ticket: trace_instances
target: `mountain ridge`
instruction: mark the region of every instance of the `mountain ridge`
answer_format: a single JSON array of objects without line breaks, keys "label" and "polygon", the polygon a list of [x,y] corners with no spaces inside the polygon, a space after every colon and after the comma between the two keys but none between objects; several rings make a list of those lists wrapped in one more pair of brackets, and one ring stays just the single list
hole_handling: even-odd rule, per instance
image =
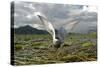
[{"label": "mountain ridge", "polygon": [[31,25],[24,25],[26,26],[17,27],[19,28],[14,28],[14,33],[17,34],[48,34],[48,32],[43,30],[39,30],[30,26]]}]

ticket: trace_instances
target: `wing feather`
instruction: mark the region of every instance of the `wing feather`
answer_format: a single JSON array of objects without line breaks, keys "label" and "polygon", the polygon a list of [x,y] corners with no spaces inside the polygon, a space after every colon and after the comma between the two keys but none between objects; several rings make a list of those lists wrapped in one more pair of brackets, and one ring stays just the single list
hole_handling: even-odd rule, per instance
[{"label": "wing feather", "polygon": [[79,22],[74,20],[75,21],[70,21],[70,22],[64,25],[64,27],[67,31],[68,32],[72,31],[77,25]]},{"label": "wing feather", "polygon": [[35,15],[37,15],[40,19],[46,30],[48,32],[53,36],[54,35],[55,37],[55,30],[52,24],[50,24],[52,23],[48,21],[46,17],[42,14],[38,12],[39,13],[35,13]]}]

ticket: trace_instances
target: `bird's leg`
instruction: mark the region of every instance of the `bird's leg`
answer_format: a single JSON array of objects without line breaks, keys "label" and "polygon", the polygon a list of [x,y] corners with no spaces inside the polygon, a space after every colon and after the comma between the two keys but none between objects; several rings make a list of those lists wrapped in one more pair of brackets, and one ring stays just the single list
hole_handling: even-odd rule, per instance
[{"label": "bird's leg", "polygon": [[65,43],[61,44],[60,49],[63,48],[64,44]]},{"label": "bird's leg", "polygon": [[62,55],[62,51],[64,44],[65,43],[61,44],[60,48],[57,49],[57,56],[59,59],[59,55]]}]

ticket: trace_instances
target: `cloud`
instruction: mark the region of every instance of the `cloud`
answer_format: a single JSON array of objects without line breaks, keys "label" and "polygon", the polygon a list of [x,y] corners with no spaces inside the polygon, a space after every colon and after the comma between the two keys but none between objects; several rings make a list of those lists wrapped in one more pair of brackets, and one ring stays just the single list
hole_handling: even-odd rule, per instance
[{"label": "cloud", "polygon": [[30,25],[33,27],[40,30],[45,30],[44,26],[42,25],[36,24],[32,24],[34,25]]},{"label": "cloud", "polygon": [[[57,28],[68,22],[68,20],[73,19],[78,21],[79,22],[81,23],[76,27],[76,31],[77,30],[79,29],[80,31],[89,29],[90,26],[93,26],[95,28],[97,24],[97,13],[92,11],[96,9],[92,8],[90,9],[89,7],[88,11],[83,11],[83,5],[74,5],[58,4],[42,3],[30,2],[26,2],[20,1],[16,2],[15,0],[15,7],[14,18],[14,22],[15,26],[19,27],[20,26],[27,25],[31,24],[29,25],[33,25],[33,27],[42,27],[40,26],[39,25],[43,25],[42,24],[39,18],[35,16],[34,17],[34,12],[38,12],[37,11],[42,13],[48,18],[48,22],[49,20],[53,25],[56,29]],[[38,25],[36,24],[40,24]]]}]

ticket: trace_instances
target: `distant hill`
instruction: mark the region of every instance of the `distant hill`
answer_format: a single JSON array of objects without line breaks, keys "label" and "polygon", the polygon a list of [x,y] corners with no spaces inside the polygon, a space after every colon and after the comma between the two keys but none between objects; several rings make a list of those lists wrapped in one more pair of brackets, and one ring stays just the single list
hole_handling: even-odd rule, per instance
[{"label": "distant hill", "polygon": [[24,26],[18,28],[14,28],[14,33],[17,34],[47,34],[49,33],[43,30],[39,30],[28,25]]},{"label": "distant hill", "polygon": [[[17,34],[48,34],[48,32],[44,30],[39,30],[28,25],[24,26],[22,26],[18,28],[14,28],[14,33]],[[91,29],[86,32],[86,33],[97,32],[97,28],[91,28]],[[13,28],[12,29],[13,31]],[[82,31],[82,33],[83,33],[83,32]]]}]

